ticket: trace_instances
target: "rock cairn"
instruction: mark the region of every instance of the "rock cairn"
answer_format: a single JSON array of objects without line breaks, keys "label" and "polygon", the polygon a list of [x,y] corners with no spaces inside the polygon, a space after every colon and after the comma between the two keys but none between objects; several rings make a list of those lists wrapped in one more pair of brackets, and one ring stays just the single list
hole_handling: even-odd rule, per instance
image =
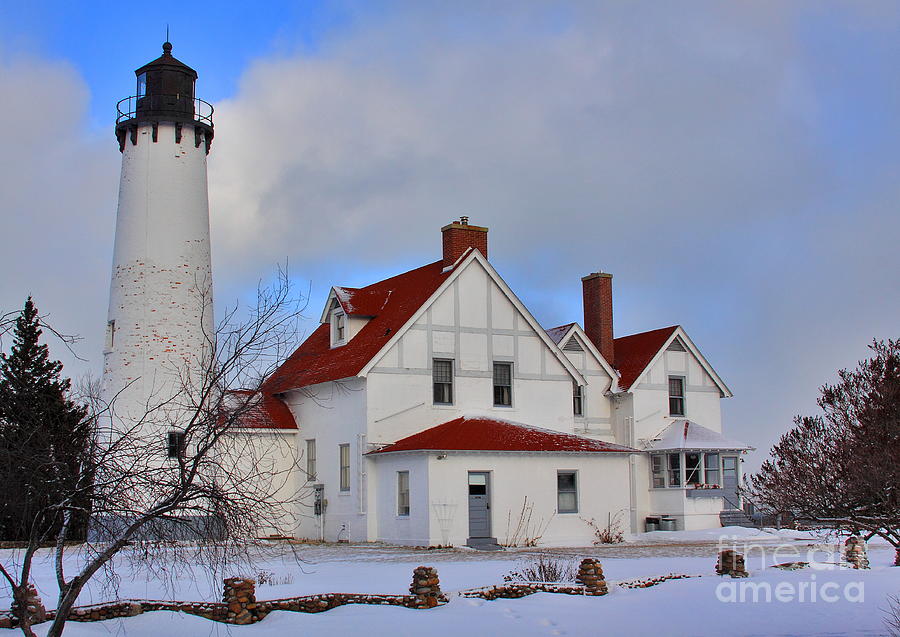
[{"label": "rock cairn", "polygon": [[227,605],[226,622],[241,625],[253,623],[256,619],[256,613],[257,605],[255,595],[255,580],[242,578],[229,578],[224,580],[223,602]]},{"label": "rock cairn", "polygon": [[854,569],[869,569],[869,564],[865,542],[857,535],[851,535],[845,542],[845,550],[844,552],[845,560],[851,564]]},{"label": "rock cairn", "polygon": [[606,595],[608,591],[601,565],[596,559],[590,558],[585,558],[580,562],[578,575],[576,581],[582,584],[586,588],[585,595]]},{"label": "rock cairn", "polygon": [[31,624],[41,623],[47,620],[47,612],[39,595],[34,585],[29,583],[26,587],[24,594],[24,601],[25,609],[23,610],[15,599],[11,604],[10,611],[13,617],[20,621],[25,617],[29,617]]},{"label": "rock cairn", "polygon": [[414,569],[412,583],[409,590],[416,597],[415,608],[432,608],[437,606],[441,595],[440,585],[437,571],[435,567],[419,566]]},{"label": "rock cairn", "polygon": [[732,550],[724,550],[719,553],[716,568],[716,573],[720,575],[728,575],[733,578],[739,578],[748,577],[749,575],[745,568],[744,556],[736,551]]}]

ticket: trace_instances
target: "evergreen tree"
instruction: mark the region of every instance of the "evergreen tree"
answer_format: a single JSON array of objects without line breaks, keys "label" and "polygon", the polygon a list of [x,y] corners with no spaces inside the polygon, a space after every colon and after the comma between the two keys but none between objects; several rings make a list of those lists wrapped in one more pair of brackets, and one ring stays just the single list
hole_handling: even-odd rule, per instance
[{"label": "evergreen tree", "polygon": [[66,502],[64,494],[71,492],[70,487],[85,468],[89,438],[89,428],[85,417],[88,410],[69,399],[70,380],[61,377],[62,363],[50,359],[48,346],[39,342],[42,332],[33,300],[30,296],[16,322],[10,354],[0,354],[0,479],[3,485],[0,500],[0,538],[10,540],[26,540],[30,538],[51,539],[61,524],[65,506],[69,512],[75,511],[74,524],[84,533],[87,521],[87,512],[84,503]]}]

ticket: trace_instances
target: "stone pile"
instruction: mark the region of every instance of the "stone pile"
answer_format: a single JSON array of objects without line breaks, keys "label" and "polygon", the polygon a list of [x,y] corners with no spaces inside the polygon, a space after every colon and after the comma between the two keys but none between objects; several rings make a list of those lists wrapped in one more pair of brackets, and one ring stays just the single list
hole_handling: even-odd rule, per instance
[{"label": "stone pile", "polygon": [[256,613],[257,606],[255,594],[255,580],[242,578],[229,578],[224,580],[223,601],[227,608],[226,622],[241,625],[253,623],[257,620]]},{"label": "stone pile", "polygon": [[432,608],[438,605],[439,600],[442,596],[437,571],[434,567],[420,566],[414,569],[412,583],[409,590],[416,598],[415,608]]},{"label": "stone pile", "polygon": [[26,587],[24,594],[24,601],[25,609],[22,609],[16,600],[13,601],[10,608],[10,612],[17,622],[22,620],[23,617],[30,617],[30,623],[34,624],[43,622],[47,620],[47,612],[39,595],[34,585],[29,583]]},{"label": "stone pile", "polygon": [[857,535],[851,535],[845,542],[845,559],[855,569],[869,569],[869,564],[865,542]]},{"label": "stone pile", "polygon": [[576,581],[582,584],[586,588],[585,595],[606,595],[608,591],[601,565],[596,559],[590,558],[584,558],[579,566],[579,572]]},{"label": "stone pile", "polygon": [[736,551],[732,550],[724,550],[719,553],[716,568],[716,573],[720,575],[728,575],[733,578],[739,578],[748,577],[749,575],[745,568],[744,556]]}]

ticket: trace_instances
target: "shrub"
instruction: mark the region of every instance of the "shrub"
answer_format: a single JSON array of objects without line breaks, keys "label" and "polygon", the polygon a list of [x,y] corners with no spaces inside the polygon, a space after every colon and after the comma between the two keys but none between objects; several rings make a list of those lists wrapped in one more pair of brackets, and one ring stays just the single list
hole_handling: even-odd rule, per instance
[{"label": "shrub", "polygon": [[538,554],[537,558],[523,564],[518,570],[512,571],[504,576],[504,581],[543,582],[569,582],[575,580],[578,570],[574,560],[553,557],[543,554]]}]

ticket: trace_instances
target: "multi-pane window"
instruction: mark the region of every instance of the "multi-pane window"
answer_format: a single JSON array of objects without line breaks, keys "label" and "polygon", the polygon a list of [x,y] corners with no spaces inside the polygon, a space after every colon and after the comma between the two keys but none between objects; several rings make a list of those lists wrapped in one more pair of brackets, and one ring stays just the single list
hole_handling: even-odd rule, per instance
[{"label": "multi-pane window", "polygon": [[669,390],[669,414],[673,416],[685,416],[684,377],[670,376],[668,380]]},{"label": "multi-pane window", "polygon": [[436,404],[453,404],[453,361],[444,359],[435,359],[433,362],[433,402]]},{"label": "multi-pane window", "polygon": [[558,510],[559,513],[578,513],[578,508],[577,477],[577,472],[573,471],[557,471]]},{"label": "multi-pane window", "polygon": [[306,442],[306,454],[307,478],[310,482],[316,479],[316,443],[315,439],[308,439]]},{"label": "multi-pane window", "polygon": [[583,386],[577,384],[573,384],[573,411],[575,416],[584,416],[583,403]]},{"label": "multi-pane window", "polygon": [[681,454],[677,453],[667,454],[668,458],[668,486],[673,487],[681,487],[681,462],[680,464]]},{"label": "multi-pane window", "polygon": [[655,453],[651,458],[652,488],[665,488],[666,484],[664,461],[664,456]]},{"label": "multi-pane window", "polygon": [[712,485],[720,485],[720,453],[683,452],[683,453],[654,454],[650,455],[652,488],[682,487],[682,479],[681,468],[684,467],[684,486],[688,487],[701,484]]},{"label": "multi-pane window", "polygon": [[332,312],[332,329],[333,345],[341,344],[345,341],[346,329],[346,316],[343,312],[337,311]]},{"label": "multi-pane window", "polygon": [[410,512],[409,483],[409,471],[401,471],[397,473],[398,477],[398,508],[397,512],[398,516],[409,516]]},{"label": "multi-pane window", "polygon": [[350,491],[350,444],[340,444],[339,449],[340,475],[340,491]]},{"label": "multi-pane window", "polygon": [[173,431],[167,433],[167,458],[178,458],[183,456],[185,449],[185,436],[184,432],[177,431]]},{"label": "multi-pane window", "polygon": [[714,484],[719,485],[719,453],[705,453],[705,472],[706,470],[705,481],[708,484]]},{"label": "multi-pane window", "polygon": [[686,485],[699,484],[703,483],[703,472],[702,453],[685,453],[685,459]]},{"label": "multi-pane window", "polygon": [[501,363],[495,362],[493,366],[494,402],[494,406],[511,406],[512,372],[512,363]]}]

